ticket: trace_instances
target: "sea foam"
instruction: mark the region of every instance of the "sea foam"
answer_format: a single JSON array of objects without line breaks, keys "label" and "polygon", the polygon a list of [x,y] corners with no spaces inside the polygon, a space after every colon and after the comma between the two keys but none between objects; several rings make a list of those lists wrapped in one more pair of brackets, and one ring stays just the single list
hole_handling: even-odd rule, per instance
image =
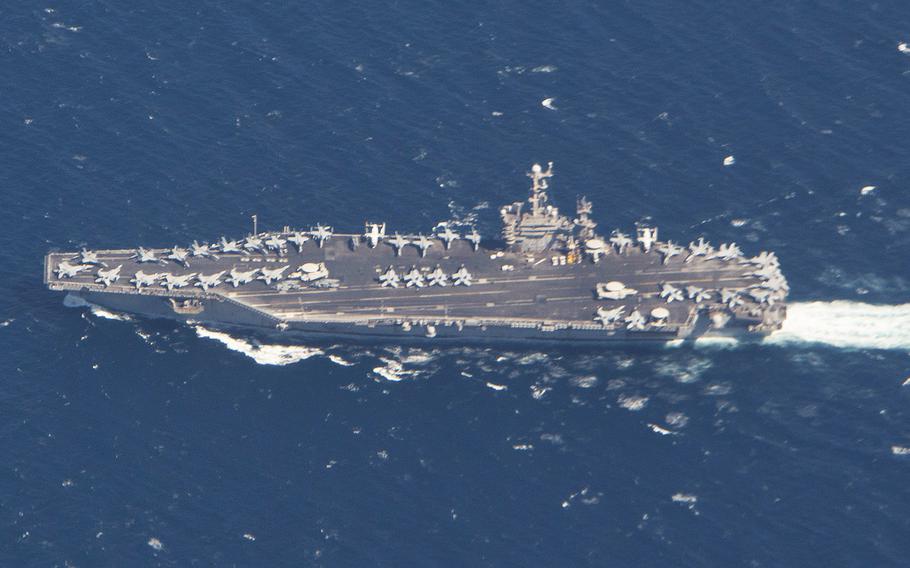
[{"label": "sea foam", "polygon": [[838,348],[910,350],[910,304],[890,305],[877,305],[847,301],[795,303],[788,305],[786,319],[781,330],[772,333],[764,343],[782,345],[798,343],[814,343],[830,345]]}]

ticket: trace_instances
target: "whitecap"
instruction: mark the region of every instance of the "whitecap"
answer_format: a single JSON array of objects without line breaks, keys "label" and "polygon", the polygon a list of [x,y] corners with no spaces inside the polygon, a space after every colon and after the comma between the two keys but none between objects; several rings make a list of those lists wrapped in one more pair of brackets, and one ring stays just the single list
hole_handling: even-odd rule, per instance
[{"label": "whitecap", "polygon": [[649,400],[648,396],[626,395],[620,395],[617,400],[617,402],[621,407],[634,412],[642,410],[645,407]]},{"label": "whitecap", "polygon": [[551,73],[557,71],[558,67],[554,65],[543,65],[532,68],[532,73]]},{"label": "whitecap", "polygon": [[505,385],[497,384],[490,382],[485,382],[486,386],[491,389],[497,391],[502,391],[507,390],[508,387]]},{"label": "whitecap", "polygon": [[661,435],[665,436],[670,435],[677,435],[677,433],[662,427],[656,424],[648,423],[648,427],[654,432]]},{"label": "whitecap", "polygon": [[910,456],[910,448],[896,445],[891,447],[892,454],[900,456]]},{"label": "whitecap", "polygon": [[229,349],[243,354],[252,359],[258,364],[283,366],[296,363],[309,358],[323,353],[320,349],[301,346],[266,344],[254,344],[246,340],[234,337],[226,333],[208,329],[197,324],[194,328],[197,335],[202,338],[212,339],[220,342]]},{"label": "whitecap", "polygon": [[340,356],[331,353],[328,357],[330,361],[338,365],[343,366],[352,366],[356,364],[346,360]]},{"label": "whitecap", "polygon": [[541,105],[545,108],[546,108],[550,110],[558,110],[558,109],[554,104],[554,103],[556,99],[551,97],[552,98],[547,98],[541,101]]}]

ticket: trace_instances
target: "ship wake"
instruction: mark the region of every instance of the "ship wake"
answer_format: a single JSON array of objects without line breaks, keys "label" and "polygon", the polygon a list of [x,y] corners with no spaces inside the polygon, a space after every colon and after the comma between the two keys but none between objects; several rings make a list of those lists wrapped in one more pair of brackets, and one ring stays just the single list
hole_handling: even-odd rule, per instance
[{"label": "ship wake", "polygon": [[321,349],[297,345],[286,345],[254,343],[245,339],[235,337],[223,332],[212,330],[197,324],[194,328],[197,335],[202,338],[211,339],[221,343],[230,350],[242,353],[260,365],[274,365],[281,366],[293,364],[312,357],[325,354]]},{"label": "ship wake", "polygon": [[785,345],[805,343],[824,344],[840,348],[859,349],[910,350],[910,304],[892,305],[877,305],[848,301],[793,303],[787,305],[787,316],[782,329],[765,338],[765,343],[775,345]]}]

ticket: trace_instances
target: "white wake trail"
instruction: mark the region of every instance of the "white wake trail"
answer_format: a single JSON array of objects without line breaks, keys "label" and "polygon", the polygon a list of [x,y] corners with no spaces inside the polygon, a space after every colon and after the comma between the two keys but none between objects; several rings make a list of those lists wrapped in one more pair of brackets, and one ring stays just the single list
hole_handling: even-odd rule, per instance
[{"label": "white wake trail", "polygon": [[848,301],[793,303],[787,306],[787,317],[781,330],[773,333],[764,342],[769,344],[818,343],[842,348],[910,350],[910,304],[890,305],[877,305]]}]

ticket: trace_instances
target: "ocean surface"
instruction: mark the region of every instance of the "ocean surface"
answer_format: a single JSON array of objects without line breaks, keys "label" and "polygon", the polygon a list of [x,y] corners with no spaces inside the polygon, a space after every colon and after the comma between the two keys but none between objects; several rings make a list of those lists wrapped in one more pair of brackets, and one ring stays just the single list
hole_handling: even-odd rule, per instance
[{"label": "ocean surface", "polygon": [[[906,1],[803,0],[760,2],[569,1],[215,2],[7,2],[0,11],[0,566],[907,566],[910,554],[910,116],[910,26]],[[790,317],[783,331],[758,345],[715,343],[683,348],[585,350],[255,344],[243,336],[65,306],[41,284],[42,256],[50,249],[168,246],[246,234],[253,213],[265,229],[322,222],[357,231],[365,219],[384,219],[392,230],[418,232],[451,218],[495,235],[498,206],[524,197],[531,163],[554,161],[553,200],[566,211],[584,193],[602,230],[650,220],[666,239],[737,242],[749,254],[774,249],[792,286]]]}]

